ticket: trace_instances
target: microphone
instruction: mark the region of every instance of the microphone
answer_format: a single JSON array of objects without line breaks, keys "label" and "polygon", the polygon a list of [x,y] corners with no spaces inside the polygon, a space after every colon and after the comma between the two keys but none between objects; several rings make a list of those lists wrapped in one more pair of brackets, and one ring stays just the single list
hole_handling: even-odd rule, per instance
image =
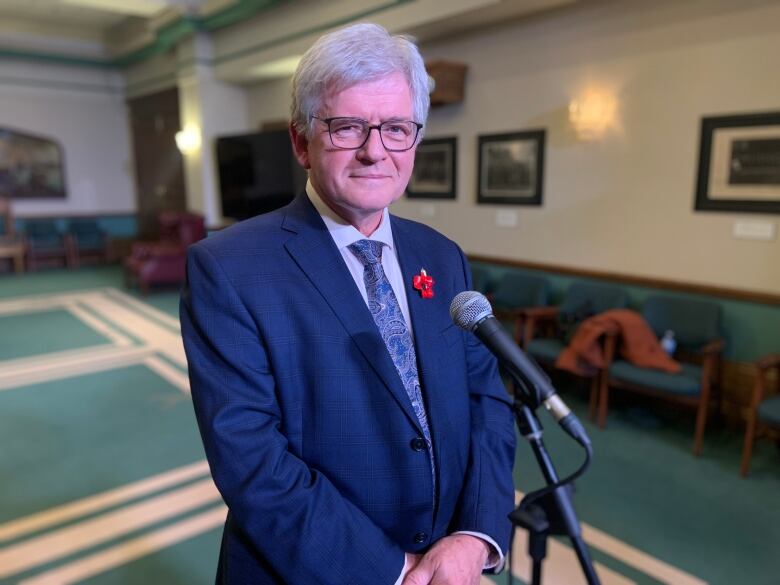
[{"label": "microphone", "polygon": [[581,423],[558,395],[547,376],[536,363],[523,352],[494,316],[489,302],[485,296],[475,291],[464,291],[455,296],[450,306],[450,314],[456,325],[475,334],[498,359],[503,368],[528,392],[534,392],[532,408],[543,405],[546,409],[567,433],[584,446],[589,447],[590,441]]}]

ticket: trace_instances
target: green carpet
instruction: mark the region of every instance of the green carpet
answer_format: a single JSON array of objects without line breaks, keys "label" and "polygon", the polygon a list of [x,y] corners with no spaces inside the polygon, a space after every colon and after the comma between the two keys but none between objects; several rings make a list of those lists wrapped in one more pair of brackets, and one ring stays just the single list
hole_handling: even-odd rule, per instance
[{"label": "green carpet", "polygon": [[123,273],[119,266],[110,265],[77,270],[53,269],[20,275],[0,274],[0,298],[22,298],[33,295],[85,290],[106,287],[116,287],[173,316],[178,316],[179,289],[174,286],[156,290],[146,296],[141,295],[136,289],[125,289]]},{"label": "green carpet", "polygon": [[27,357],[72,349],[108,344],[109,340],[89,327],[65,309],[56,309],[37,312],[0,316],[0,354],[3,360]]},{"label": "green carpet", "polygon": [[[776,554],[780,525],[780,459],[777,447],[769,441],[758,441],[749,479],[738,477],[743,431],[725,428],[716,418],[708,424],[703,455],[698,458],[692,456],[693,415],[615,393],[605,431],[586,423],[596,451],[592,467],[578,482],[575,503],[581,522],[711,584],[775,585],[780,582],[780,555]],[[150,368],[140,364],[0,391],[0,523],[190,464],[204,459],[189,397]],[[204,584],[213,582],[221,530],[215,528],[82,581],[91,585]],[[0,318],[0,360],[104,343],[105,339],[62,311],[50,309],[36,313],[8,315]],[[20,276],[0,275],[0,299],[23,298],[32,295],[112,287],[123,290],[121,272],[116,266],[73,271],[55,270]],[[575,470],[583,457],[580,449],[543,412],[539,412],[549,450],[561,476]],[[529,447],[520,439],[515,471],[517,489],[526,493],[544,484]],[[595,560],[639,585],[662,582],[609,551],[591,548]],[[213,508],[206,504],[101,544],[106,548],[169,526]],[[178,290],[168,289],[144,297],[133,291],[124,291],[172,317],[178,314]],[[569,378],[555,380],[568,404],[585,420],[587,407],[584,394]],[[73,554],[1,581],[2,585],[79,558]],[[156,497],[198,483],[199,477],[154,493]],[[66,522],[64,526],[122,507],[124,503]],[[491,578],[497,583],[507,583],[505,574]],[[92,547],[79,554],[95,554],[101,547]],[[24,542],[28,535],[0,545]],[[131,505],[153,496],[130,500]]]},{"label": "green carpet", "polygon": [[213,583],[216,573],[221,533],[220,528],[169,548],[163,551],[148,556],[97,576],[80,582],[83,585],[168,585],[183,584],[192,585]]},{"label": "green carpet", "polygon": [[0,470],[11,470],[0,483],[0,523],[41,510],[100,492],[202,459],[204,455],[194,420],[190,398],[145,367],[138,365],[0,392],[0,445]]}]

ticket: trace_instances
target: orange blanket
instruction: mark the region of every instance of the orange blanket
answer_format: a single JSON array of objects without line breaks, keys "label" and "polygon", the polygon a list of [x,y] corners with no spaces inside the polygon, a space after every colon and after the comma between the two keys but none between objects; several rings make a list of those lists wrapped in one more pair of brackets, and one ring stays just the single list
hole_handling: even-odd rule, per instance
[{"label": "orange blanket", "polygon": [[681,369],[681,365],[666,354],[651,328],[637,312],[626,309],[613,309],[591,317],[583,321],[574,334],[569,344],[557,358],[556,367],[584,376],[594,374],[605,365],[604,351],[599,339],[604,333],[613,332],[621,336],[620,352],[625,359],[637,366],[657,369],[670,373],[678,373]]}]

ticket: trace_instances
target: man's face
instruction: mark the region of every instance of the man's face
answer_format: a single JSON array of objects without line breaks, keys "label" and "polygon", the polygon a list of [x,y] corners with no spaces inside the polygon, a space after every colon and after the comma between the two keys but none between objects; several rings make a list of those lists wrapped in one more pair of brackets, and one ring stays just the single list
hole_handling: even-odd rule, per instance
[{"label": "man's face", "polygon": [[[310,141],[292,129],[291,134],[298,161],[309,170],[309,177],[318,194],[336,213],[360,229],[367,226],[372,231],[377,227],[382,210],[400,197],[407,185],[412,171],[416,147],[404,152],[388,152],[383,146],[378,131],[372,130],[366,143],[357,150],[343,150],[333,147],[329,137],[327,124],[314,119],[314,133]],[[377,80],[361,83],[325,98],[321,112],[316,112],[319,118],[342,117],[353,117],[365,119],[374,126],[388,120],[414,120],[411,94],[406,78],[399,72]]]}]

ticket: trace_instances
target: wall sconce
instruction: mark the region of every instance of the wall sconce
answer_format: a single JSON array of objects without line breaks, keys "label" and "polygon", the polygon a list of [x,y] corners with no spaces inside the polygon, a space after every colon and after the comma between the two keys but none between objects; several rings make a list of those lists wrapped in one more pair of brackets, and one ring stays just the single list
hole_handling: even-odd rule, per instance
[{"label": "wall sconce", "polygon": [[177,147],[182,154],[186,155],[195,153],[201,148],[201,134],[198,127],[190,125],[175,134],[175,139]]},{"label": "wall sconce", "polygon": [[611,93],[591,91],[586,93],[580,98],[572,100],[569,105],[569,119],[579,138],[583,140],[592,140],[600,138],[611,128],[615,125],[617,105],[615,98]]}]

